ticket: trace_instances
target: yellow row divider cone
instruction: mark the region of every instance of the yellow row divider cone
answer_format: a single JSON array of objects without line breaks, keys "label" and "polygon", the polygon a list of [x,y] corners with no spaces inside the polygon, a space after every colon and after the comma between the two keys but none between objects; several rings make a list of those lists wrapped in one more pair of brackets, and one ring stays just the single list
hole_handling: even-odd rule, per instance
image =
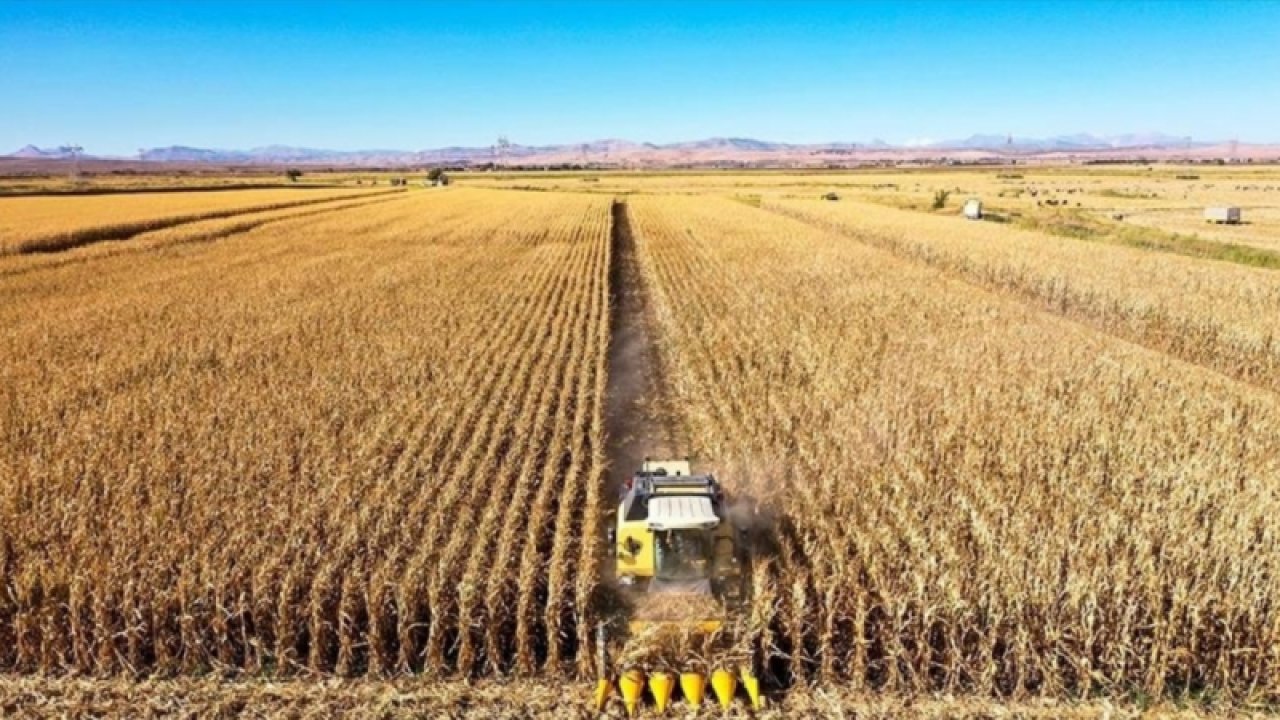
[{"label": "yellow row divider cone", "polygon": [[624,672],[620,677],[619,684],[621,692],[628,715],[634,717],[645,686],[645,675],[643,671],[632,669]]},{"label": "yellow row divider cone", "polygon": [[603,712],[613,688],[611,681],[607,678],[602,678],[598,681],[594,696],[594,705],[596,712]]},{"label": "yellow row divider cone", "polygon": [[763,699],[760,693],[760,682],[758,677],[747,667],[741,667],[740,672],[742,685],[746,692],[749,698],[752,710],[763,710]]},{"label": "yellow row divider cone", "polygon": [[737,683],[737,678],[732,672],[723,669],[712,672],[711,683],[714,691],[723,709],[727,710],[731,707]]},{"label": "yellow row divider cone", "polygon": [[[623,672],[617,684],[629,717],[633,717],[637,714],[646,685],[654,698],[657,711],[662,714],[669,707],[676,683],[676,677],[672,672],[658,671],[647,676],[642,670],[633,669]],[[760,681],[749,668],[741,667],[737,676],[731,671],[720,669],[712,673],[710,682],[721,707],[726,710],[730,709],[740,680],[743,688],[746,692],[753,710],[762,710],[764,705],[760,690]],[[704,674],[696,672],[684,672],[679,674],[679,684],[682,694],[692,707],[699,708],[705,697],[707,678]],[[598,713],[603,711],[614,688],[612,682],[605,677],[598,681],[595,693],[595,708]]]},{"label": "yellow row divider cone", "polygon": [[649,677],[649,688],[654,698],[657,709],[659,713],[665,712],[671,698],[675,685],[675,678],[672,673],[660,671],[652,673]]},{"label": "yellow row divider cone", "polygon": [[680,674],[680,682],[681,690],[684,696],[691,705],[696,708],[700,706],[705,695],[706,677],[702,673],[692,672],[685,672]]}]

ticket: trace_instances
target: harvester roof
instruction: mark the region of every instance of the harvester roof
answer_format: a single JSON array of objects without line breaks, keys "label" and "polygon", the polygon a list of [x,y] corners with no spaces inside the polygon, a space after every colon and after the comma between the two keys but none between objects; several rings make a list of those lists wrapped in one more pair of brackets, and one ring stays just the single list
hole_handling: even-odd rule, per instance
[{"label": "harvester roof", "polygon": [[705,495],[658,495],[649,499],[647,523],[650,528],[656,530],[688,529],[692,528],[711,529],[717,526],[720,521],[714,510],[710,497]]}]

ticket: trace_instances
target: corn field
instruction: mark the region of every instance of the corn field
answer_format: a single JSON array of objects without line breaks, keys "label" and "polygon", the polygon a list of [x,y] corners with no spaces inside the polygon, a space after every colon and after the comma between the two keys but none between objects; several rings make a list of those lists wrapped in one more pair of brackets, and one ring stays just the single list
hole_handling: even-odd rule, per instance
[{"label": "corn field", "polygon": [[[129,691],[76,685],[76,677],[178,679],[196,707],[215,710],[259,691],[210,689],[207,678],[291,678],[282,717],[295,701],[338,710],[374,703],[371,686],[300,687],[315,676],[379,679],[432,713],[502,690],[404,687],[407,678],[590,679],[612,482],[604,447],[616,241],[612,217],[625,217],[651,308],[666,396],[659,398],[696,465],[715,472],[758,531],[750,601],[732,652],[757,659],[770,686],[792,692],[792,713],[898,716],[906,709],[874,700],[929,694],[1011,702],[1136,696],[1270,704],[1280,699],[1279,551],[1280,401],[1272,339],[1280,288],[1268,272],[864,205],[770,198],[759,208],[711,195],[630,195],[620,209],[611,194],[456,189],[306,196],[310,201],[238,197],[130,200],[130,209],[62,221],[7,221],[0,290],[0,674],[51,679],[44,690],[93,704]],[[537,700],[537,714],[577,717],[557,699]],[[517,716],[521,708],[491,697],[492,710]]]},{"label": "corn field", "polygon": [[782,682],[900,693],[941,692],[1006,697],[1216,693],[1251,699],[1276,697],[1280,671],[1275,482],[1280,466],[1280,407],[1274,394],[1107,335],[858,241],[726,199],[637,197],[629,201],[644,273],[654,288],[665,343],[681,351],[664,355],[694,451],[774,519],[774,549],[756,569],[753,614],[769,618],[757,641]]},{"label": "corn field", "polygon": [[210,192],[176,192],[64,197],[46,196],[0,198],[0,255],[61,251],[98,242],[127,239],[141,233],[165,229],[198,221],[226,218],[248,213],[296,208],[388,193],[346,189],[308,190],[277,189],[273,190],[241,190]]},{"label": "corn field", "polygon": [[368,207],[278,221],[220,240],[23,269],[1,281],[3,348],[0,414],[0,669],[11,672],[85,673],[314,672],[352,674],[528,672],[574,668],[600,548],[580,538],[598,536],[600,473],[600,395],[607,332],[610,201],[582,196],[458,194],[405,197]]},{"label": "corn field", "polygon": [[1280,284],[1275,283],[1273,271],[1105,244],[1087,242],[988,223],[956,223],[952,218],[928,216],[867,203],[826,203],[810,200],[783,199],[766,202],[766,207],[951,272],[971,282],[1029,300],[1047,310],[1091,325],[1098,329],[1271,390],[1280,390]]}]

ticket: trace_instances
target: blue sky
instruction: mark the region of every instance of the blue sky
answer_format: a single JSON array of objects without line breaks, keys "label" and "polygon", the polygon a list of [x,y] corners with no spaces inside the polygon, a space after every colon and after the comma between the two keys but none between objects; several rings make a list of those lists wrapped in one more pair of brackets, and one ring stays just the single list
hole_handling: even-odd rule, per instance
[{"label": "blue sky", "polygon": [[1201,138],[1280,142],[1280,2],[1139,3],[1037,2],[786,3],[542,2],[489,3],[261,2],[0,0],[0,151],[74,141],[97,153],[131,154],[139,148],[175,144],[228,148],[281,144],[348,149],[490,145],[500,133],[526,145],[615,137],[658,142],[730,136],[801,142],[942,139],[979,132],[1037,136],[1085,131],[1103,134],[1152,130]]}]

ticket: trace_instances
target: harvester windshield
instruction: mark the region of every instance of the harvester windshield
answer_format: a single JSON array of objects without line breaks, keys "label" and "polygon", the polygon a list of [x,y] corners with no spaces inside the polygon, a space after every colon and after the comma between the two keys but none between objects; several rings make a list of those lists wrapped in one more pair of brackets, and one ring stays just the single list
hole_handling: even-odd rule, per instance
[{"label": "harvester windshield", "polygon": [[698,529],[681,529],[655,533],[655,578],[659,580],[672,581],[685,581],[705,579],[710,575],[711,539],[709,531]]}]

